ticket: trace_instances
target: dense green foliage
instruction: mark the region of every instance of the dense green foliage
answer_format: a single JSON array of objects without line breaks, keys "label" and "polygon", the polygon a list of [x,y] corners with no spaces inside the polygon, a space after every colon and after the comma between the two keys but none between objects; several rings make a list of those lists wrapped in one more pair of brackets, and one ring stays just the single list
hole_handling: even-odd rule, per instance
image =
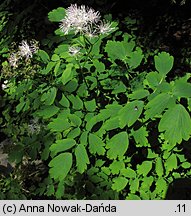
[{"label": "dense green foliage", "polygon": [[[173,71],[174,57],[168,53],[164,51],[149,55],[142,50],[136,42],[136,37],[119,30],[117,22],[112,22],[110,34],[104,34],[92,38],[72,32],[65,36],[60,29],[55,30],[56,37],[48,38],[42,42],[50,48],[46,51],[41,49],[30,59],[22,60],[17,68],[10,66],[7,60],[3,60],[1,78],[7,81],[2,100],[3,107],[2,130],[11,141],[11,148],[7,150],[9,154],[9,161],[15,163],[15,171],[6,179],[2,180],[2,185],[10,181],[1,191],[0,196],[3,199],[11,197],[6,191],[12,190],[12,197],[17,199],[39,197],[62,199],[164,199],[169,184],[176,178],[187,177],[191,175],[191,164],[184,155],[181,144],[190,140],[191,132],[191,95],[190,72],[181,77],[168,75]],[[58,25],[65,15],[65,8],[59,8],[49,12],[48,19]],[[34,185],[30,183],[29,192],[22,190],[27,184],[27,171],[26,167],[30,167]],[[80,53],[72,55],[68,51],[72,47],[80,47]],[[141,67],[147,64],[152,57],[152,68],[142,70]],[[3,14],[1,18],[1,26],[7,25]],[[18,185],[18,190],[14,191],[12,184]],[[19,177],[14,182],[11,175]],[[107,15],[105,19],[111,21],[111,16]],[[16,45],[12,48],[16,50]],[[22,173],[26,169],[26,173]]]}]

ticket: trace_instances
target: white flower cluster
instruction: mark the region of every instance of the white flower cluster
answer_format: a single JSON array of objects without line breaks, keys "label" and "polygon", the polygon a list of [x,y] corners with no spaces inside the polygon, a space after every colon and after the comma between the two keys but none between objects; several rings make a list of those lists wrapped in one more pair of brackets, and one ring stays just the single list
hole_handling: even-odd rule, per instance
[{"label": "white flower cluster", "polygon": [[28,124],[29,133],[34,134],[34,133],[37,134],[39,133],[41,129],[41,125],[39,123],[37,118],[30,120],[30,124]]},{"label": "white flower cluster", "polygon": [[8,84],[7,86],[8,82],[8,80],[5,80],[1,86],[4,91],[7,87],[8,89]]},{"label": "white flower cluster", "polygon": [[81,48],[77,46],[70,46],[69,49],[69,54],[72,56],[76,56],[80,54],[80,50]]},{"label": "white flower cluster", "polygon": [[26,40],[23,40],[19,46],[18,48],[18,52],[12,53],[8,59],[10,66],[14,68],[18,67],[19,60],[23,58],[25,58],[27,60],[30,58],[32,58],[33,54],[37,52],[38,49],[37,42],[31,41],[29,45]]},{"label": "white flower cluster", "polygon": [[79,33],[84,34],[91,38],[96,36],[100,34],[107,34],[113,30],[114,28],[111,27],[111,23],[107,22],[102,22],[100,19],[100,13],[91,8],[88,8],[83,5],[78,7],[76,4],[72,4],[71,6],[66,9],[66,14],[65,18],[61,20],[60,26],[60,30],[65,34],[67,34],[71,31],[75,31],[75,34]]},{"label": "white flower cluster", "polygon": [[21,45],[19,47],[19,55],[26,58],[27,59],[32,57],[33,55],[33,53],[37,52],[38,48],[36,44],[33,42],[30,43],[30,45],[26,42],[28,41],[23,40],[21,43]]}]

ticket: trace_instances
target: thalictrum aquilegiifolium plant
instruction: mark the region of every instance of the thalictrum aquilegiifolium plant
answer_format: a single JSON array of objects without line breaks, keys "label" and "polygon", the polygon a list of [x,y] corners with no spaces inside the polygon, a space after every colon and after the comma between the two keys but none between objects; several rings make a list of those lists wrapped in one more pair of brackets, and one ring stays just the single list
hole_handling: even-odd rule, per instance
[{"label": "thalictrum aquilegiifolium plant", "polygon": [[[141,66],[145,64],[147,60],[141,48],[136,44],[135,37],[119,30],[116,22],[112,22],[111,16],[106,16],[102,21],[100,13],[91,8],[74,4],[66,9],[60,7],[50,12],[48,16],[50,21],[58,23],[58,29],[54,32],[60,39],[58,44],[49,53],[41,49],[37,51],[29,46],[19,47],[21,56],[32,58],[31,53],[36,52],[34,59],[38,69],[34,75],[18,81],[10,78],[6,92],[6,100],[10,102],[4,107],[4,132],[14,140],[15,144],[9,158],[20,164],[24,156],[33,160],[39,159],[48,164],[49,172],[34,193],[41,195],[53,196],[57,198],[74,199],[164,199],[168,185],[175,178],[186,177],[190,176],[190,164],[185,157],[181,148],[181,143],[189,141],[191,133],[191,121],[189,113],[191,109],[191,93],[190,74],[188,73],[183,77],[175,77],[172,81],[168,79],[169,73],[173,71],[174,59],[169,53],[161,52],[154,56],[152,70],[141,71]],[[14,59],[9,62],[13,68],[15,64]],[[186,100],[186,105],[182,103],[182,99]],[[14,128],[7,127],[14,124]],[[14,155],[19,150],[20,154]],[[12,113],[8,112],[12,109]]]}]

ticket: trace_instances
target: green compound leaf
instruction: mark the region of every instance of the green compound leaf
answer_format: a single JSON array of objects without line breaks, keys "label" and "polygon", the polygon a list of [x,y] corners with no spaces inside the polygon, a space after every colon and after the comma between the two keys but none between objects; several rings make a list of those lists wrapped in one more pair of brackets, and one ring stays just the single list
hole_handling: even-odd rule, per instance
[{"label": "green compound leaf", "polygon": [[78,172],[82,174],[87,168],[87,164],[89,164],[90,163],[87,152],[84,146],[85,145],[79,144],[76,148],[75,150],[76,162]]},{"label": "green compound leaf", "polygon": [[59,45],[55,50],[54,53],[58,54],[59,55],[64,53],[68,53],[69,45],[67,44],[63,44]]},{"label": "green compound leaf", "polygon": [[51,129],[52,132],[62,132],[67,129],[71,127],[71,125],[68,121],[68,119],[60,116],[58,118],[51,120],[53,121],[48,124],[48,128]]},{"label": "green compound leaf", "polygon": [[148,133],[148,132],[145,127],[143,127],[139,128],[139,129],[135,131],[133,129],[132,134],[135,140],[136,144],[136,146],[142,147],[147,146],[149,146],[149,143],[147,139]]},{"label": "green compound leaf", "polygon": [[144,177],[148,175],[147,174],[151,171],[152,167],[152,161],[144,161],[141,165],[137,165],[137,172],[139,175],[143,175]]},{"label": "green compound leaf", "polygon": [[173,66],[174,60],[173,56],[171,56],[167,53],[166,52],[162,52],[158,54],[159,55],[154,57],[155,65],[156,68],[158,72],[164,75],[165,75],[171,70]]},{"label": "green compound leaf", "polygon": [[160,81],[162,78],[161,74],[160,74],[157,72],[149,72],[146,77],[146,79],[150,88],[154,89],[159,85]]},{"label": "green compound leaf", "polygon": [[50,88],[47,93],[46,91],[41,97],[41,101],[44,101],[44,104],[47,105],[52,105],[54,102],[56,97],[57,91],[58,90],[54,87]]},{"label": "green compound leaf", "polygon": [[93,64],[95,67],[97,71],[97,72],[101,73],[105,71],[105,65],[101,62],[96,59],[93,59]]},{"label": "green compound leaf", "polygon": [[104,155],[105,151],[105,147],[104,149],[105,144],[99,137],[95,135],[90,133],[89,136],[89,149],[90,153],[95,154],[93,155],[97,154],[100,155]]},{"label": "green compound leaf", "polygon": [[[49,61],[46,67],[47,68],[44,68],[41,72],[41,74],[45,75],[44,74],[46,75],[47,74],[55,67],[56,63],[57,62],[54,62],[50,61],[50,63]],[[48,60],[47,59],[47,61],[48,61]]]},{"label": "green compound leaf", "polygon": [[100,52],[100,48],[102,40],[101,39],[91,38],[95,41],[93,42],[92,40],[93,44],[92,42],[93,45],[91,50],[91,54],[98,59],[99,59],[100,55],[101,56]]},{"label": "green compound leaf", "polygon": [[186,142],[189,138],[191,134],[191,119],[189,114],[184,107],[180,104],[176,104],[173,108],[171,108],[167,111],[165,113],[162,117],[159,123],[158,130],[159,128],[159,132],[161,132],[165,131],[164,135],[166,140],[170,143],[168,144],[174,145],[177,143],[181,143],[182,139],[186,140]]},{"label": "green compound leaf", "polygon": [[174,169],[177,169],[177,158],[175,154],[171,154],[169,158],[166,160],[165,164],[166,172],[167,174]]},{"label": "green compound leaf", "polygon": [[168,187],[167,183],[164,178],[161,177],[160,176],[156,182],[156,187],[155,191],[158,193],[161,193],[163,190],[165,193]]},{"label": "green compound leaf", "polygon": [[77,90],[76,89],[78,88],[78,80],[75,78],[74,78],[65,85],[67,86],[64,86],[64,91],[66,91],[70,94],[69,95],[73,92]]},{"label": "green compound leaf", "polygon": [[163,163],[161,158],[159,157],[157,157],[155,167],[156,172],[159,177],[163,176],[164,172]]},{"label": "green compound leaf", "polygon": [[97,104],[96,106],[96,102],[94,98],[93,100],[84,102],[85,108],[90,112],[91,112],[95,111]]},{"label": "green compound leaf", "polygon": [[57,140],[56,139],[56,143],[51,145],[50,148],[51,153],[52,151],[52,156],[54,157],[57,153],[65,151],[71,148],[75,145],[76,145],[76,141],[73,139],[71,139],[67,138],[69,139]]},{"label": "green compound leaf", "polygon": [[49,184],[47,187],[47,190],[45,194],[49,196],[53,195],[54,193],[55,195],[55,189],[53,184]]},{"label": "green compound leaf", "polygon": [[154,180],[153,176],[148,176],[150,177],[144,177],[142,180],[141,189],[145,191],[145,192],[149,192],[150,191],[150,187],[151,187]]},{"label": "green compound leaf", "polygon": [[[114,41],[108,41],[106,45],[105,50],[108,54],[109,57],[113,60],[119,59],[125,61],[127,55],[131,53],[135,45],[134,42],[130,41],[131,42],[123,41],[122,42],[116,41],[118,42]],[[133,63],[132,64],[133,66]]]},{"label": "green compound leaf", "polygon": [[24,100],[24,97],[22,97],[20,98],[20,102],[16,107],[16,112],[18,113],[22,110],[26,103]]},{"label": "green compound leaf", "polygon": [[181,165],[181,167],[185,169],[189,169],[191,167],[191,163],[189,162],[183,162]]},{"label": "green compound leaf", "polygon": [[72,166],[72,154],[70,153],[61,153],[50,161],[49,166],[51,167],[49,173],[50,171],[50,176],[56,180],[62,181],[67,175],[70,170]]},{"label": "green compound leaf", "polygon": [[83,109],[83,103],[79,96],[78,95],[74,96],[75,95],[69,95],[68,98],[71,102],[73,106],[73,107],[75,110],[79,110]]},{"label": "green compound leaf", "polygon": [[174,84],[173,92],[173,96],[174,95],[178,97],[184,97],[186,98],[191,97],[191,84],[186,82],[187,81],[181,80],[176,80]]},{"label": "green compound leaf", "polygon": [[53,54],[51,58],[51,61],[59,61],[60,59],[60,58],[57,54]]},{"label": "green compound leaf", "polygon": [[133,101],[128,103],[119,111],[118,116],[119,114],[120,128],[126,127],[124,126],[128,125],[128,127],[132,126],[138,119],[142,112],[144,103],[143,101]]},{"label": "green compound leaf", "polygon": [[76,127],[81,125],[82,123],[82,122],[81,118],[74,114],[69,114],[68,117],[69,120],[71,125],[72,126]]},{"label": "green compound leaf", "polygon": [[69,138],[73,139],[79,136],[80,134],[81,136],[81,129],[78,127],[73,129],[67,134],[67,138]]},{"label": "green compound leaf", "polygon": [[141,63],[144,56],[141,49],[139,48],[137,48],[137,50],[131,53],[128,57],[129,57],[126,61],[131,69],[134,69],[138,67]]},{"label": "green compound leaf", "polygon": [[49,55],[48,54],[48,53],[43,50],[38,50],[38,54],[37,52],[38,55],[44,63],[49,63],[50,59]]},{"label": "green compound leaf", "polygon": [[145,107],[146,111],[145,112],[145,116],[146,120],[150,118],[156,117],[155,116],[160,114],[164,111],[168,104],[170,100],[171,96],[169,94],[165,93],[160,93],[162,94],[157,95],[155,98],[150,101],[149,102]]},{"label": "green compound leaf", "polygon": [[63,73],[61,79],[64,86],[67,82],[68,83],[71,79],[72,80],[74,72],[73,74],[73,64],[67,64],[66,68]]},{"label": "green compound leaf", "polygon": [[109,41],[108,41],[106,45],[105,50],[108,54],[111,59],[114,60],[118,59],[122,60],[125,59],[126,55],[126,51],[124,45],[124,43],[123,42]]},{"label": "green compound leaf", "polygon": [[121,132],[117,134],[111,138],[108,142],[106,146],[107,149],[109,149],[107,153],[108,158],[111,159],[117,159],[115,158],[120,157],[124,155],[128,148],[129,144],[128,134],[125,132]]},{"label": "green compound leaf", "polygon": [[61,198],[64,194],[65,184],[64,186],[64,181],[60,181],[58,184],[57,189],[55,194],[56,198],[57,199],[61,199]]},{"label": "green compound leaf", "polygon": [[121,169],[120,174],[128,178],[135,178],[136,176],[136,172],[132,169],[128,167],[124,169]]},{"label": "green compound leaf", "polygon": [[142,199],[138,196],[134,194],[128,194],[128,197],[127,195],[126,200],[140,200]]},{"label": "green compound leaf", "polygon": [[119,178],[115,178],[113,181],[115,182],[112,184],[112,189],[118,192],[124,189],[126,186],[128,182],[128,181],[126,178],[122,177],[117,177]]},{"label": "green compound leaf", "polygon": [[57,61],[54,69],[54,75],[57,76],[61,74],[62,72],[62,70],[60,66],[61,62],[61,60],[59,61]]},{"label": "green compound leaf", "polygon": [[114,85],[113,88],[114,86],[112,93],[112,94],[116,94],[124,92],[126,92],[127,88],[126,87],[121,81],[117,81]]},{"label": "green compound leaf", "polygon": [[63,18],[64,20],[65,14],[65,9],[61,7],[58,8],[53,10],[48,13],[48,19],[52,22],[60,22]]},{"label": "green compound leaf", "polygon": [[149,95],[149,91],[144,89],[139,89],[135,91],[131,94],[129,96],[130,99],[137,99],[137,100],[147,97]]},{"label": "green compound leaf", "polygon": [[117,115],[116,117],[110,118],[104,122],[103,126],[102,127],[103,129],[107,131],[112,130],[118,128],[119,128],[119,119]]},{"label": "green compound leaf", "polygon": [[111,172],[113,175],[118,174],[119,174],[120,170],[125,169],[125,165],[123,161],[114,161],[109,167],[111,171]]},{"label": "green compound leaf", "polygon": [[37,111],[37,115],[44,118],[45,119],[49,118],[53,116],[58,113],[59,109],[60,110],[57,106],[52,105],[50,106],[45,106],[40,109],[42,110]]},{"label": "green compound leaf", "polygon": [[130,179],[130,183],[129,181],[130,185],[130,189],[131,193],[135,193],[135,192],[139,191],[139,187],[140,183],[139,178],[134,178],[136,179]]},{"label": "green compound leaf", "polygon": [[70,105],[70,103],[69,100],[63,95],[65,94],[62,94],[62,98],[59,102],[63,107],[67,107],[67,109]]}]

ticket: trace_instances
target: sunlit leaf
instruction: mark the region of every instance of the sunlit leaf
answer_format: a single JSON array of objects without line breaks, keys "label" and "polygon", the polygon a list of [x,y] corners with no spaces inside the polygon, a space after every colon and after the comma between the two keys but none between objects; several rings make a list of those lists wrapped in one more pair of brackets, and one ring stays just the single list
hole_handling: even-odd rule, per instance
[{"label": "sunlit leaf", "polygon": [[37,111],[37,115],[44,118],[45,119],[49,118],[53,116],[58,113],[59,109],[60,110],[57,106],[53,105],[49,106],[45,106],[40,109],[42,110]]},{"label": "sunlit leaf", "polygon": [[156,56],[154,57],[155,65],[156,68],[158,72],[164,75],[165,75],[171,70],[173,66],[174,60],[173,56],[170,56],[170,54],[165,52],[162,52],[160,53]]},{"label": "sunlit leaf", "polygon": [[48,53],[43,50],[38,50],[38,54],[37,52],[38,55],[44,63],[48,63],[50,59],[49,55],[48,54]]},{"label": "sunlit leaf", "polygon": [[133,101],[128,103],[119,111],[118,116],[119,114],[120,127],[122,128],[126,126],[127,124],[129,128],[131,126],[138,120],[138,119],[142,112],[144,103],[142,102],[144,101]]},{"label": "sunlit leaf", "polygon": [[127,195],[129,196],[126,197],[126,200],[141,200],[141,199],[138,195],[132,194],[131,193]]},{"label": "sunlit leaf", "polygon": [[58,90],[54,87],[50,88],[46,94],[46,98],[44,102],[45,105],[52,105],[54,102],[56,97],[57,91]]},{"label": "sunlit leaf", "polygon": [[105,151],[105,147],[104,149],[105,144],[99,137],[94,134],[91,134],[90,132],[89,137],[89,149],[90,153],[94,154],[103,155],[104,155]]},{"label": "sunlit leaf", "polygon": [[91,112],[95,111],[97,104],[96,106],[96,102],[94,98],[93,100],[84,102],[84,104],[87,110]]},{"label": "sunlit leaf", "polygon": [[137,173],[140,175],[147,176],[147,174],[151,171],[152,167],[152,161],[144,161],[141,165],[137,165]]},{"label": "sunlit leaf", "polygon": [[113,162],[109,167],[111,171],[111,172],[113,175],[118,174],[119,174],[120,170],[125,169],[125,165],[123,161],[113,161]]},{"label": "sunlit leaf", "polygon": [[170,100],[171,96],[169,94],[165,93],[162,93],[160,94],[155,97],[150,101],[149,102],[146,106],[145,109],[146,109],[145,114],[146,119],[152,118],[156,116],[157,115],[161,114],[165,109],[166,107],[167,109],[167,106]]},{"label": "sunlit leaf", "polygon": [[75,145],[76,145],[76,141],[74,139],[70,139],[69,138],[61,140],[56,140],[56,143],[51,145],[50,147],[50,151],[53,153],[52,156],[55,156],[57,153],[65,151],[71,148]]},{"label": "sunlit leaf", "polygon": [[[125,60],[127,56],[127,55],[131,54],[132,51],[135,45],[136,44],[132,41],[120,41],[122,42],[116,41],[108,41],[106,45],[105,50],[108,54],[108,55],[112,60],[119,59],[125,61]],[[132,64],[133,66],[133,61]]]},{"label": "sunlit leaf", "polygon": [[164,173],[164,171],[162,159],[159,157],[156,158],[155,169],[157,174],[160,178]]},{"label": "sunlit leaf", "polygon": [[139,191],[139,185],[140,183],[139,178],[134,178],[136,179],[131,179],[129,183],[130,184],[130,188],[129,188],[132,194],[133,193],[137,193],[135,192]]},{"label": "sunlit leaf", "polygon": [[49,166],[51,167],[49,173],[50,171],[50,176],[56,180],[60,180],[61,181],[66,177],[72,166],[72,154],[70,153],[61,153],[50,161]]},{"label": "sunlit leaf", "polygon": [[135,140],[137,146],[141,146],[141,147],[145,146],[149,146],[149,143],[147,139],[148,135],[148,132],[145,127],[143,127],[139,128],[140,129],[134,131],[133,129],[132,134]]},{"label": "sunlit leaf", "polygon": [[90,163],[88,155],[86,150],[84,146],[85,145],[80,144],[76,147],[75,151],[76,161],[77,169],[79,173],[83,173],[87,168],[87,164],[89,164]]},{"label": "sunlit leaf", "polygon": [[48,19],[52,22],[60,22],[63,18],[64,20],[65,14],[65,9],[61,7],[58,8],[53,10],[48,13]]},{"label": "sunlit leaf", "polygon": [[135,69],[136,68],[140,65],[142,60],[144,56],[141,49],[139,48],[136,49],[136,50],[131,53],[128,57],[126,61],[131,69]]},{"label": "sunlit leaf", "polygon": [[124,189],[126,186],[128,182],[128,180],[124,177],[119,177],[117,178],[116,178],[113,180],[114,182],[112,186],[112,189],[117,191],[118,192]]},{"label": "sunlit leaf", "polygon": [[167,192],[166,191],[168,186],[167,183],[164,178],[161,177],[160,176],[156,182],[156,189],[154,189],[158,192],[156,193],[159,193],[163,191]]},{"label": "sunlit leaf", "polygon": [[66,68],[63,72],[61,79],[64,86],[67,82],[68,83],[71,79],[72,81],[73,75],[73,64],[67,64]]},{"label": "sunlit leaf", "polygon": [[186,98],[191,97],[191,84],[182,80],[176,80],[174,84],[173,93],[175,96],[180,97],[184,97]]},{"label": "sunlit leaf", "polygon": [[61,105],[68,108],[70,106],[70,102],[69,101],[65,96],[63,93],[62,98],[59,102]]},{"label": "sunlit leaf", "polygon": [[171,154],[169,158],[167,159],[165,163],[166,173],[168,173],[174,169],[178,168],[177,167],[177,158],[175,154]]},{"label": "sunlit leaf", "polygon": [[116,159],[119,155],[119,157],[124,155],[128,148],[129,144],[128,134],[125,132],[121,132],[117,134],[110,139],[107,143],[106,148],[109,149],[107,153],[108,158],[112,159]]},{"label": "sunlit leaf", "polygon": [[128,178],[135,178],[136,176],[136,172],[132,169],[128,167],[124,169],[122,169],[120,170],[120,174]]},{"label": "sunlit leaf", "polygon": [[130,99],[137,99],[138,100],[144,98],[149,95],[149,91],[144,89],[139,89],[135,91],[131,94],[129,96]]},{"label": "sunlit leaf", "polygon": [[165,139],[172,145],[174,145],[177,143],[181,143],[182,139],[187,140],[190,138],[191,132],[191,119],[189,114],[184,107],[180,104],[176,104],[173,108],[171,108],[165,112],[160,121],[158,126],[159,132],[164,132]]}]

